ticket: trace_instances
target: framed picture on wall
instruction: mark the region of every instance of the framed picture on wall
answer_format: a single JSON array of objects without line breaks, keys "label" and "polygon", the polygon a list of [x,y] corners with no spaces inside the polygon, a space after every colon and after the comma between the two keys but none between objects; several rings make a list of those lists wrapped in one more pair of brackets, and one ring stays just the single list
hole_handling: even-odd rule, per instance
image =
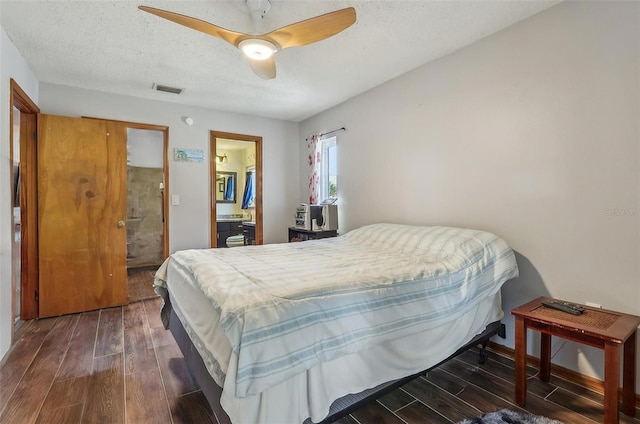
[{"label": "framed picture on wall", "polygon": [[200,149],[196,149],[176,148],[174,151],[174,160],[181,162],[191,162],[200,163],[204,162],[204,151]]}]

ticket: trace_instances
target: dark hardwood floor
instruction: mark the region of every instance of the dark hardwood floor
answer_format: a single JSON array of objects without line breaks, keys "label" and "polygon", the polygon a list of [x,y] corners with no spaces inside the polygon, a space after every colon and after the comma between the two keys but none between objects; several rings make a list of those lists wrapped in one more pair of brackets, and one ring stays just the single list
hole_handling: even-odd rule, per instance
[{"label": "dark hardwood floor", "polygon": [[145,267],[131,268],[127,269],[128,302],[129,303],[151,298],[157,296],[153,288],[153,282],[155,273],[160,266],[147,266]]},{"label": "dark hardwood floor", "polygon": [[[28,321],[17,332],[15,344],[0,367],[0,423],[217,423],[203,395],[187,370],[182,356],[170,333],[163,328],[159,318],[160,298],[151,298],[120,307],[54,318]],[[453,360],[340,420],[340,424],[399,423],[450,423],[502,408],[518,409],[513,403],[513,360],[492,352],[486,364],[478,365],[478,352],[468,352]],[[552,417],[566,423],[598,423],[603,421],[602,395],[555,377],[549,383],[543,383],[534,377],[528,383],[527,409],[530,413]],[[621,423],[640,423],[639,419],[631,418],[621,414]]]}]

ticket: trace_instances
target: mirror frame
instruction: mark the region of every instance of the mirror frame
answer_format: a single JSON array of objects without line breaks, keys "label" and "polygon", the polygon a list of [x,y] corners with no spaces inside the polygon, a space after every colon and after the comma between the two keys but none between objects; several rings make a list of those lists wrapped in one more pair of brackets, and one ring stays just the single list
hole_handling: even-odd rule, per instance
[{"label": "mirror frame", "polygon": [[[214,188],[216,203],[227,203],[229,204],[236,203],[237,199],[237,172],[227,171],[216,171],[216,178]],[[229,200],[225,199],[223,193],[223,199],[218,201],[217,196],[218,192],[220,192],[219,185],[220,175],[225,176],[229,176],[233,177],[234,184],[233,189],[233,199]],[[226,191],[226,184],[228,177],[225,179],[223,188],[222,192],[225,193]]]}]

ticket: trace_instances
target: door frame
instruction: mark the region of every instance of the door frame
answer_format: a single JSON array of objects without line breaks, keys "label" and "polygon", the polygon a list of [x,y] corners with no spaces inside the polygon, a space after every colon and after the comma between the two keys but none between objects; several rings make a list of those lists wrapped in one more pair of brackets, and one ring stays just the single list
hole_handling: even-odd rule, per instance
[{"label": "door frame", "polygon": [[252,142],[255,144],[256,161],[255,167],[256,171],[255,224],[255,243],[259,245],[263,244],[263,175],[262,152],[262,136],[257,136],[210,130],[210,161],[209,192],[211,209],[210,216],[210,246],[213,248],[217,247],[217,206],[214,194],[215,184],[215,178],[217,170],[216,160],[217,144],[217,138],[224,139]]},{"label": "door frame", "polygon": [[[12,272],[12,298],[11,315],[13,320],[18,300],[20,304],[20,319],[25,320],[38,318],[38,307],[37,292],[39,285],[39,271],[37,249],[38,244],[37,223],[37,116],[40,112],[39,108],[22,89],[14,79],[10,79],[10,94],[9,98],[10,106],[9,126],[10,164],[13,168],[13,149],[14,107],[20,111],[20,175],[21,245],[20,250],[21,264],[20,275],[21,299],[16,299],[17,290],[15,285],[16,279]],[[12,325],[11,339],[13,343],[14,329],[15,325]]]}]

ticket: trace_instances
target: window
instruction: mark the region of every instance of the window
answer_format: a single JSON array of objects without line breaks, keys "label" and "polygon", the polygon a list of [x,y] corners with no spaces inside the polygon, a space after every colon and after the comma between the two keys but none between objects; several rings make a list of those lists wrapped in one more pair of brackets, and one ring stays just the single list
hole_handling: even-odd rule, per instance
[{"label": "window", "polygon": [[337,175],[337,155],[336,136],[319,141],[322,143],[322,156],[321,179],[320,188],[321,200],[329,199],[337,199],[338,188]]}]

